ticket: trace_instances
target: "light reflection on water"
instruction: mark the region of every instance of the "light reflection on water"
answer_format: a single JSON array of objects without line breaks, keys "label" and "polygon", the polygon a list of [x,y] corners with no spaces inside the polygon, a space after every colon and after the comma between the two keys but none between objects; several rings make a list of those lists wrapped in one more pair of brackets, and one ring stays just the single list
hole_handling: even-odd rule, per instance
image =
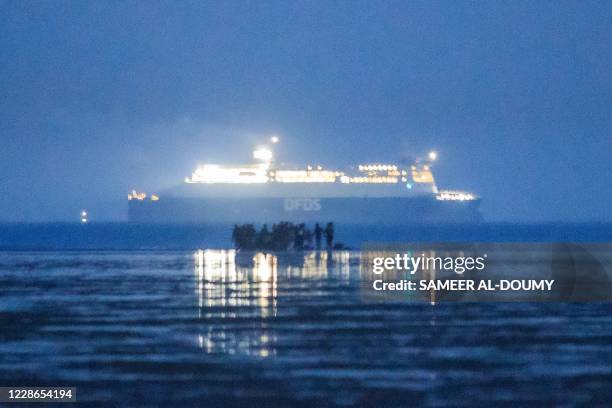
[{"label": "light reflection on water", "polygon": [[460,406],[469,401],[481,406],[516,405],[570,406],[581,404],[604,406],[610,399],[612,380],[612,315],[609,303],[438,304],[399,302],[373,302],[361,296],[360,251],[252,253],[204,249],[200,251],[44,252],[0,252],[0,385],[76,385],[81,402],[103,402],[102,406],[256,406],[343,405],[394,406],[417,405]]},{"label": "light reflection on water", "polygon": [[[276,355],[277,351],[275,345],[277,338],[268,328],[265,320],[277,316],[279,280],[279,273],[284,279],[303,280],[324,280],[332,274],[341,282],[349,282],[351,254],[349,251],[312,251],[296,254],[284,254],[286,260],[280,268],[277,254],[258,252],[237,255],[236,250],[215,250],[207,249],[194,252],[195,275],[198,300],[198,318],[211,322],[204,333],[198,335],[198,345],[209,354],[218,353],[232,355],[241,354],[251,356],[267,357]],[[251,319],[258,319],[260,323],[253,332],[226,330],[228,320],[244,318],[246,312]],[[215,319],[221,319],[222,323],[214,323]],[[353,259],[358,257],[353,253]]]}]

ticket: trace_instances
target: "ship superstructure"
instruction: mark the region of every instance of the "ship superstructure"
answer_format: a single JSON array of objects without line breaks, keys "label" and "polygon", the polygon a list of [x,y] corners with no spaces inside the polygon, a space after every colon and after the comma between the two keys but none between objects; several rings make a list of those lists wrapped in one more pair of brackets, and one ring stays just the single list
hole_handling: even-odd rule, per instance
[{"label": "ship superstructure", "polygon": [[201,165],[177,188],[151,196],[134,191],[128,195],[130,221],[143,222],[218,222],[225,223],[293,221],[348,222],[360,224],[383,223],[410,223],[443,221],[454,222],[477,221],[481,218],[477,210],[480,199],[472,193],[463,191],[438,190],[431,167],[438,156],[435,152],[430,152],[426,159],[418,159],[408,167],[390,163],[372,163],[360,164],[344,170],[327,169],[319,165],[310,165],[300,169],[276,165],[270,148],[262,147],[253,151],[254,163],[234,166],[210,164]]}]

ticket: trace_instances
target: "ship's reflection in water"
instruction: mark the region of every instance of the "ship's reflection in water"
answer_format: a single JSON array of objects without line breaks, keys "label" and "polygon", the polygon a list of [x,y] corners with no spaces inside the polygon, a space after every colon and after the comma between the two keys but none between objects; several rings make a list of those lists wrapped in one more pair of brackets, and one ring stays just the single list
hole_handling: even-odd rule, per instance
[{"label": "ship's reflection in water", "polygon": [[[276,317],[278,312],[280,281],[293,282],[291,297],[300,296],[294,292],[300,288],[299,282],[332,280],[334,285],[348,285],[350,281],[350,263],[352,259],[358,262],[358,255],[347,251],[314,251],[292,254],[282,254],[282,263],[277,255],[259,252],[238,253],[234,250],[208,250],[199,250],[194,253],[196,288],[198,300],[198,318],[203,322],[203,332],[198,335],[198,345],[209,354],[245,355],[263,357],[274,356],[277,352],[277,336],[270,330],[269,319]],[[314,288],[302,286],[303,295],[312,295]]]}]

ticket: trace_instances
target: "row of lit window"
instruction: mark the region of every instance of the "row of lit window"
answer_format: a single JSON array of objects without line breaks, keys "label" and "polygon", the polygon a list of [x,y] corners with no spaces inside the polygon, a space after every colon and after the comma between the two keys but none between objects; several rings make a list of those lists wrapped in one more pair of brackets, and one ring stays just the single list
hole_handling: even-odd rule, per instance
[{"label": "row of lit window", "polygon": [[384,175],[385,176],[398,177],[403,174],[404,175],[408,174],[407,173],[406,171],[393,170],[381,171],[371,170],[369,171],[362,171],[362,173],[366,173],[368,177],[369,176],[380,176]]},{"label": "row of lit window", "polygon": [[275,181],[280,182],[335,182],[337,177],[343,175],[343,173],[323,170],[278,170],[278,171],[270,173],[270,176],[274,178]]},{"label": "row of lit window", "polygon": [[342,182],[349,183],[398,183],[398,177],[391,177],[377,176],[375,177],[351,177],[347,179],[349,180],[344,181],[341,179]]},{"label": "row of lit window", "polygon": [[396,170],[399,168],[395,165],[375,164],[371,165],[359,165],[358,167],[359,171],[383,171],[392,170]]},{"label": "row of lit window", "polygon": [[[359,170],[369,173],[365,176],[351,177],[346,175],[342,172],[325,170],[319,165],[315,170],[309,165],[306,170],[281,170],[269,171],[267,164],[253,166],[235,167],[231,168],[214,165],[208,165],[200,166],[190,177],[185,179],[185,183],[266,183],[273,181],[284,183],[333,183],[339,179],[341,183],[397,183],[400,178],[405,183],[408,178],[407,171],[398,169],[396,165],[360,165]],[[417,170],[417,166],[412,166],[412,180],[417,183],[434,183],[433,176],[427,165]],[[139,198],[134,191],[127,199],[144,199],[146,197]]]}]

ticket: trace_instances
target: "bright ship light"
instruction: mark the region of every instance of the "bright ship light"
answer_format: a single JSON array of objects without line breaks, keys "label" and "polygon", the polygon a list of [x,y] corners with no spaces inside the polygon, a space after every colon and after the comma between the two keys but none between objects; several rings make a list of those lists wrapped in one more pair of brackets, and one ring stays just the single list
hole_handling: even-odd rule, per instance
[{"label": "bright ship light", "polygon": [[438,155],[436,151],[430,151],[428,155],[430,161],[434,161],[436,160]]},{"label": "bright ship light", "polygon": [[271,150],[266,147],[260,147],[253,152],[253,157],[256,159],[261,160],[266,162],[270,162],[273,158],[273,154]]},{"label": "bright ship light", "polygon": [[260,163],[260,164],[236,167],[225,167],[209,164],[200,166],[193,172],[191,177],[184,180],[188,183],[265,183],[269,180],[267,174],[269,163]]},{"label": "bright ship light", "polygon": [[274,144],[277,144],[279,141],[279,137],[275,135],[274,135],[270,137],[270,142]]},{"label": "bright ship light", "polygon": [[476,196],[472,193],[461,191],[456,191],[444,190],[446,191],[441,191],[436,195],[436,199],[440,201],[471,201],[476,200]]}]

